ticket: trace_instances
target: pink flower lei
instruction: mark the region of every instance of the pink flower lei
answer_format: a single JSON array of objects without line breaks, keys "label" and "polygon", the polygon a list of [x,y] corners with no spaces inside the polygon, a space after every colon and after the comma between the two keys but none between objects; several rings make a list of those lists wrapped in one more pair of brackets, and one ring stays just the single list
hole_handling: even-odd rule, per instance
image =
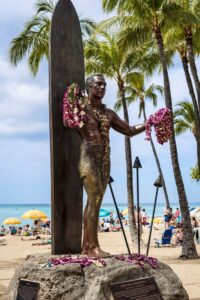
[{"label": "pink flower lei", "polygon": [[159,110],[157,110],[159,111],[152,115],[151,114],[148,120],[146,121],[145,126],[146,136],[146,140],[151,140],[151,132],[152,128],[150,127],[154,126],[156,136],[158,143],[163,144],[169,140],[170,140],[172,133],[172,117],[171,110],[167,108],[163,108]]},{"label": "pink flower lei", "polygon": [[74,83],[69,86],[68,86],[65,94],[63,100],[63,123],[65,127],[76,128],[80,128],[84,126],[83,120],[84,120],[85,111],[84,111],[86,103],[86,98],[84,93],[80,88],[77,83]]}]

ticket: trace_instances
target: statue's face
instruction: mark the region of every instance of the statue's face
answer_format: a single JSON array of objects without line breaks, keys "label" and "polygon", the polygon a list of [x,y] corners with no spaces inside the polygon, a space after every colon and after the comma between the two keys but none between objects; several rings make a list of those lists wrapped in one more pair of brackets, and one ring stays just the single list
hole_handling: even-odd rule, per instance
[{"label": "statue's face", "polygon": [[96,98],[101,99],[104,97],[106,90],[106,83],[103,77],[99,76],[94,76],[94,80],[91,86],[90,87],[90,95]]}]

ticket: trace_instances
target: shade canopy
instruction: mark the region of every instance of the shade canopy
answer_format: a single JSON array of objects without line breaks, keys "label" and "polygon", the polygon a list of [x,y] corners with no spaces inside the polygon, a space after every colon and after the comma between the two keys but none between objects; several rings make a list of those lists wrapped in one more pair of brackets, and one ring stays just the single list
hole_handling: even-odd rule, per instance
[{"label": "shade canopy", "polygon": [[21,221],[19,219],[15,218],[7,218],[6,221],[5,219],[3,223],[7,225],[10,225],[21,224]]},{"label": "shade canopy", "polygon": [[45,213],[41,211],[37,210],[33,210],[35,209],[31,210],[30,210],[24,213],[21,217],[23,219],[35,219],[33,220],[40,219],[47,219],[47,217]]},{"label": "shade canopy", "polygon": [[105,217],[110,215],[110,212],[104,209],[100,209],[99,216],[100,217]]}]

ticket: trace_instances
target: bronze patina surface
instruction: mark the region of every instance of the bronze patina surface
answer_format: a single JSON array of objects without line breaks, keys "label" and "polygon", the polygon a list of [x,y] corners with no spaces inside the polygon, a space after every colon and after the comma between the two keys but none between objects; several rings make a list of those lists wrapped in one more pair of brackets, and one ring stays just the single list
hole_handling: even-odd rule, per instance
[{"label": "bronze patina surface", "polygon": [[109,254],[100,249],[98,238],[98,228],[99,212],[105,190],[109,179],[110,167],[109,128],[111,128],[123,134],[131,137],[144,131],[145,127],[144,125],[130,126],[118,117],[118,115],[112,110],[108,108],[101,102],[106,90],[106,83],[104,77],[99,74],[89,77],[86,81],[86,88],[88,95],[88,107],[86,107],[86,114],[83,127],[78,130],[82,138],[80,161],[80,173],[83,180],[83,184],[87,194],[87,203],[84,212],[84,233],[82,249],[82,253],[91,256],[106,256]]}]

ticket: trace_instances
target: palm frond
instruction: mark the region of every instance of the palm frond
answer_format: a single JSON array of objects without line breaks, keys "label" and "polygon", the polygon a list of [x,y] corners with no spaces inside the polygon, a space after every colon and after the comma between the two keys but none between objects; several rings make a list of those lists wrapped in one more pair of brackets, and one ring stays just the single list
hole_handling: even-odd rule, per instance
[{"label": "palm frond", "polygon": [[114,110],[117,112],[121,110],[120,109],[122,108],[122,103],[121,99],[119,99],[115,102],[114,106]]},{"label": "palm frond", "polygon": [[88,37],[92,36],[92,33],[93,35],[96,29],[97,24],[92,19],[86,18],[81,19],[80,17],[80,23],[82,35],[85,37]]},{"label": "palm frond", "polygon": [[53,14],[55,8],[55,4],[53,0],[39,0],[36,4],[37,14],[44,13],[44,14],[48,13]]},{"label": "palm frond", "polygon": [[174,126],[175,134],[178,135],[179,135],[187,131],[188,130],[190,130],[191,132],[192,127],[188,123],[181,119],[177,119],[177,117],[174,121]]}]

